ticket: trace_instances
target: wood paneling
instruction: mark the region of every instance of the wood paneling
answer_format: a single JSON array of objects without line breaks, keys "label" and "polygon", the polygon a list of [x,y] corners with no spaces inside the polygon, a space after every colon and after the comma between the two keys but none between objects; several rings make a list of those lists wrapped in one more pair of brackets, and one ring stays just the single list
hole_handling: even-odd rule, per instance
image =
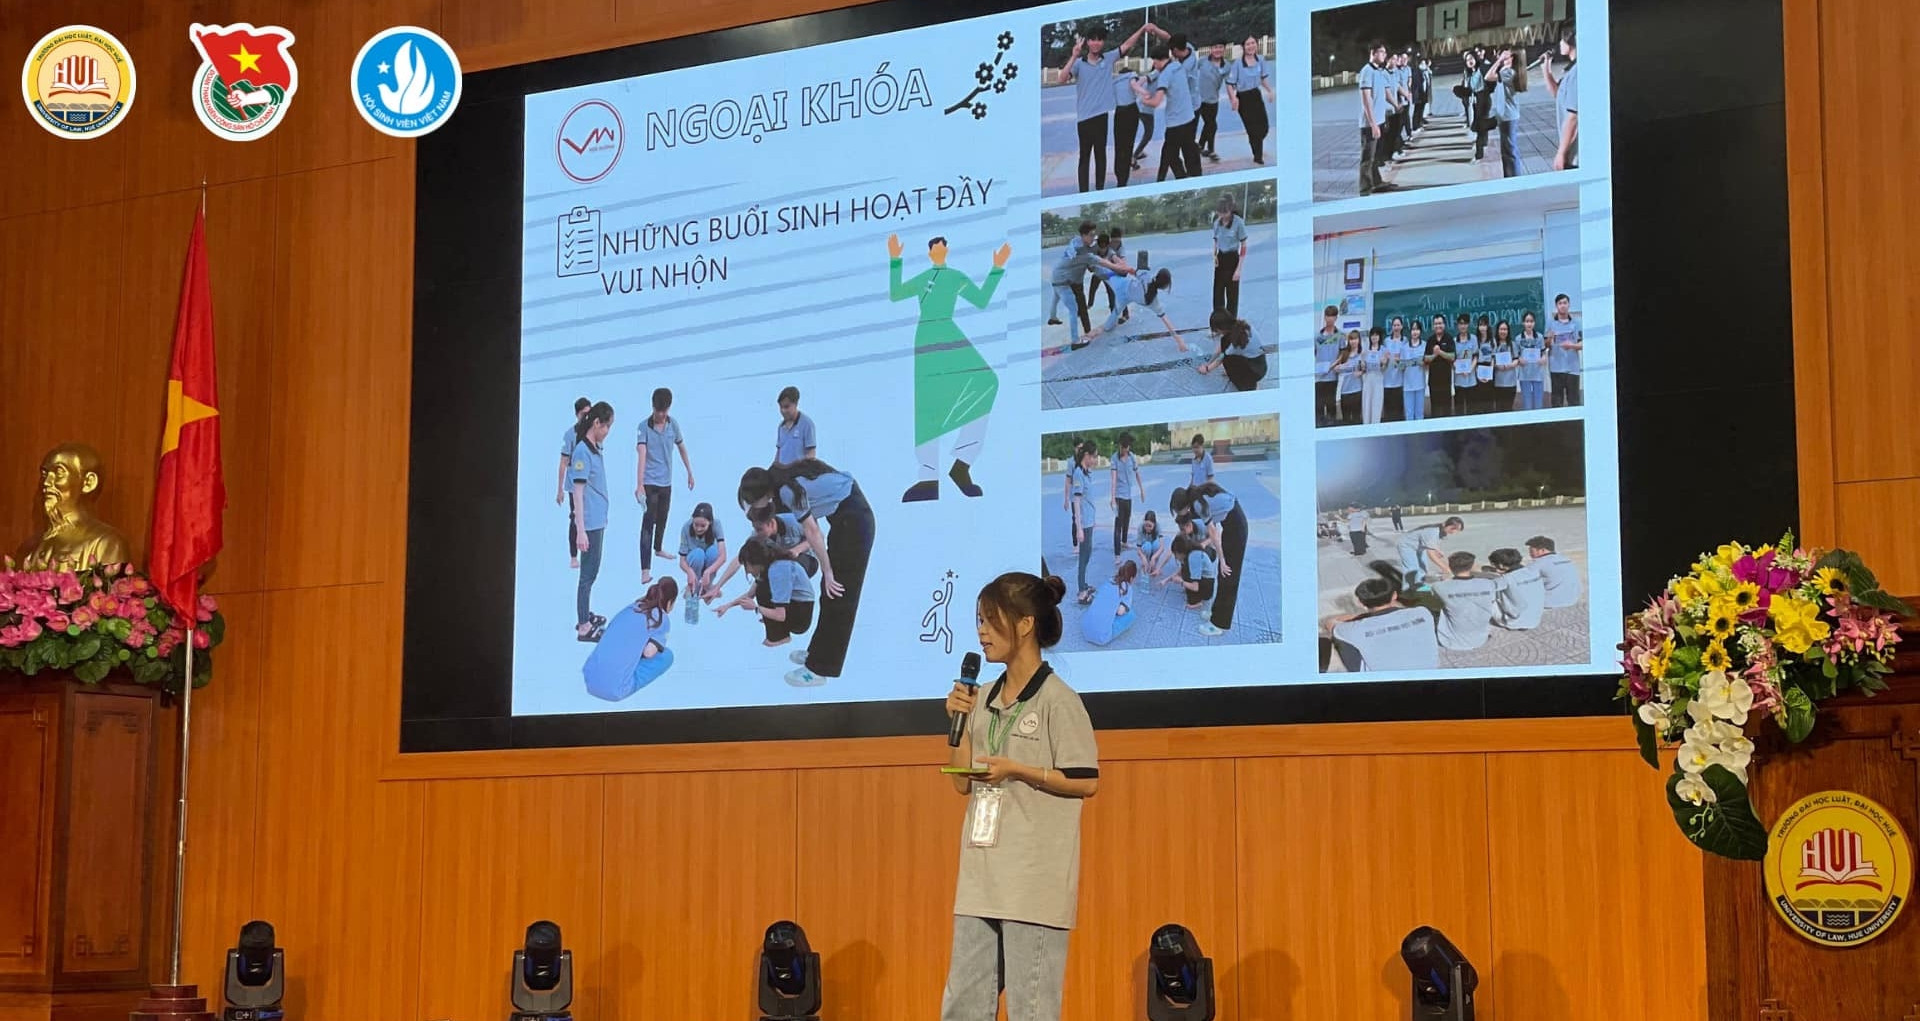
[{"label": "wood paneling", "polygon": [[[1511,1019],[1705,1017],[1704,917],[1700,909],[1701,859],[1680,834],[1664,807],[1666,771],[1652,770],[1633,751],[1565,754],[1496,754],[1487,756],[1487,838],[1490,854],[1495,955],[1483,967],[1483,988],[1491,987],[1503,1017]],[[1623,967],[1619,948],[1656,946],[1656,955],[1626,954],[1640,965]]]},{"label": "wood paneling", "polygon": [[[797,817],[793,773],[709,773],[608,778],[605,783],[604,865],[597,880],[604,910],[600,984],[607,991],[600,1016],[620,1021],[678,1017],[750,1018],[758,954],[766,925],[793,916],[800,873],[795,864],[800,846],[827,837],[821,822]],[[842,858],[835,868],[857,870],[859,858]]]},{"label": "wood paneling", "polygon": [[[1244,1021],[1408,1016],[1411,1008],[1409,974],[1397,955],[1401,939],[1417,925],[1435,925],[1475,963],[1494,961],[1489,915],[1486,761],[1483,755],[1384,756],[1242,760],[1238,772],[1239,961],[1232,967]],[[1483,981],[1477,1017],[1498,1021],[1497,1000]]]},{"label": "wood paneling", "polygon": [[[1837,542],[1858,552],[1875,571],[1879,581],[1888,591],[1920,595],[1920,478],[1837,484],[1833,486]],[[1910,438],[1905,445],[1915,445]],[[1889,446],[1901,445],[1889,441]]]},{"label": "wood paneling", "polygon": [[513,951],[524,945],[526,926],[542,918],[559,924],[576,976],[573,1010],[580,1017],[603,1017],[601,984],[610,978],[602,955],[603,777],[493,781],[459,781],[426,785],[420,960],[433,963],[421,971],[420,1015],[429,1018],[475,1018],[502,1015],[508,1008],[507,992]]},{"label": "wood paneling", "polygon": [[59,695],[47,694],[17,700],[0,712],[0,805],[0,859],[16,870],[30,869],[37,880],[34,884],[6,884],[7,896],[0,900],[0,976],[43,974],[49,969],[50,938],[45,926],[51,906],[51,860],[54,838],[54,810],[57,786],[58,746],[55,730]]},{"label": "wood paneling", "polygon": [[825,1008],[833,1016],[873,1019],[935,1016],[939,1009],[951,939],[959,830],[966,803],[934,768],[918,766],[811,771],[799,774],[797,828],[790,836],[798,858],[797,916],[823,960]]},{"label": "wood paneling", "polygon": [[[1789,88],[1786,104],[1787,153],[1794,362],[1796,452],[1799,475],[1799,534],[1805,543],[1834,544],[1834,431],[1828,313],[1826,228],[1824,202],[1826,164],[1819,97],[1807,89]],[[1784,48],[1787,68],[1818,66],[1820,59],[1819,0],[1784,0],[1782,14]]]}]

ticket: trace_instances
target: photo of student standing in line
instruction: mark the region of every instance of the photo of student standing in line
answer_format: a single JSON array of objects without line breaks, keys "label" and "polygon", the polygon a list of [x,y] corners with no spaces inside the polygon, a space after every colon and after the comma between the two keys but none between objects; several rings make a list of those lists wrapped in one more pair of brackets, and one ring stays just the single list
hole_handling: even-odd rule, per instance
[{"label": "photo of student standing in line", "polygon": [[[820,594],[825,598],[810,647],[789,656],[799,666],[784,677],[788,684],[804,687],[820,684],[842,673],[859,605],[863,582],[875,540],[875,522],[871,507],[854,478],[815,458],[773,468],[750,468],[742,475],[737,492],[738,503],[751,517],[760,505],[793,515],[803,530],[810,546],[822,553]],[[828,529],[823,533],[818,519],[825,518]]]},{"label": "photo of student standing in line", "polygon": [[1008,1021],[1059,1021],[1069,936],[1077,918],[1081,801],[1100,789],[1095,733],[1081,699],[1040,657],[1062,637],[1062,581],[1013,571],[985,585],[977,600],[977,630],[984,658],[1006,668],[981,699],[972,688],[956,683],[947,699],[947,710],[968,717],[960,745],[951,752],[950,767],[972,771],[949,776],[953,791],[970,798],[961,842],[950,966],[941,1008],[941,1021],[994,1021],[1003,990]]},{"label": "photo of student standing in line", "polygon": [[1363,353],[1361,336],[1358,330],[1350,330],[1347,335],[1347,345],[1333,365],[1333,371],[1337,379],[1340,419],[1343,424],[1358,424],[1362,422]]},{"label": "photo of student standing in line", "polygon": [[1243,42],[1241,56],[1229,69],[1226,81],[1231,107],[1241,118],[1255,165],[1264,165],[1264,141],[1270,129],[1267,105],[1274,97],[1268,69],[1259,53],[1259,39],[1249,35]]},{"label": "photo of student standing in line", "polygon": [[663,387],[652,391],[652,414],[640,425],[636,445],[638,485],[634,496],[645,508],[641,526],[640,547],[643,585],[652,583],[651,566],[655,555],[664,555],[664,541],[667,534],[672,492],[672,457],[676,449],[686,469],[688,490],[694,487],[693,470],[680,427],[669,413],[672,402],[672,391]]},{"label": "photo of student standing in line", "polygon": [[556,505],[566,506],[568,513],[568,521],[566,537],[570,568],[575,569],[579,567],[579,551],[575,542],[576,520],[572,505],[567,495],[568,482],[574,451],[579,442],[578,426],[593,403],[586,397],[579,397],[574,404],[575,419],[564,431],[559,455],[560,459],[556,483]]},{"label": "photo of student standing in line", "polygon": [[782,419],[776,429],[776,451],[773,464],[788,464],[817,456],[817,437],[813,420],[799,410],[800,392],[797,387],[787,386],[780,391],[776,400]]},{"label": "photo of student standing in line", "polygon": [[1408,342],[1403,318],[1395,315],[1390,321],[1383,347],[1386,361],[1383,379],[1383,399],[1381,421],[1394,422],[1403,420],[1405,407],[1404,394],[1404,382],[1405,368],[1409,360]]},{"label": "photo of student standing in line", "polygon": [[1323,309],[1323,324],[1314,339],[1315,372],[1314,381],[1316,426],[1328,426],[1340,421],[1338,394],[1339,380],[1333,368],[1347,345],[1337,326],[1338,306],[1328,305]]},{"label": "photo of student standing in line", "polygon": [[1420,421],[1426,418],[1426,395],[1428,386],[1427,347],[1420,320],[1416,317],[1409,325],[1410,331],[1403,349],[1405,354],[1402,369],[1402,408],[1405,421]]},{"label": "photo of student standing in line", "polygon": [[1198,527],[1204,523],[1209,541],[1221,554],[1219,569],[1220,580],[1210,620],[1198,629],[1203,636],[1218,636],[1232,629],[1248,539],[1248,518],[1234,495],[1211,481],[1198,487],[1175,491],[1169,513],[1191,513]]},{"label": "photo of student standing in line", "polygon": [[812,625],[815,611],[815,593],[806,571],[788,552],[771,542],[756,536],[743,545],[737,560],[754,584],[750,591],[716,609],[716,618],[723,618],[729,609],[753,609],[764,626],[764,647],[778,647],[788,644],[793,636],[805,634]]},{"label": "photo of student standing in line", "polygon": [[1218,127],[1219,101],[1223,85],[1229,74],[1224,44],[1214,43],[1207,53],[1195,62],[1189,76],[1197,105],[1197,111],[1201,124],[1198,143],[1202,157],[1216,162],[1220,159],[1215,149]]},{"label": "photo of student standing in line", "polygon": [[705,599],[719,591],[713,580],[727,560],[726,540],[710,503],[702,502],[697,504],[690,518],[683,525],[679,535],[678,560],[686,579],[685,589],[691,601]]},{"label": "photo of student standing in line", "polygon": [[1248,250],[1248,233],[1245,219],[1236,212],[1233,197],[1229,194],[1221,194],[1211,223],[1214,254],[1213,308],[1224,308],[1234,315],[1238,315],[1241,272]]},{"label": "photo of student standing in line", "polygon": [[1533,311],[1523,313],[1521,332],[1514,345],[1519,368],[1520,410],[1540,410],[1546,408],[1546,387],[1548,379],[1548,342],[1546,336],[1537,332],[1537,320]]},{"label": "photo of student standing in line", "polygon": [[1104,189],[1107,170],[1107,140],[1115,64],[1147,30],[1145,26],[1134,32],[1112,55],[1105,52],[1107,29],[1097,24],[1075,40],[1061,77],[1074,83],[1078,134],[1078,183],[1080,192]]},{"label": "photo of student standing in line", "polygon": [[1134,155],[1136,141],[1140,138],[1141,112],[1133,84],[1139,77],[1134,71],[1116,67],[1112,80],[1113,123],[1113,170],[1117,186],[1124,187],[1129,183],[1130,173],[1138,165]]},{"label": "photo of student standing in line", "polygon": [[666,642],[670,627],[670,615],[678,597],[677,583],[669,576],[654,584],[633,604],[605,623],[603,636],[581,669],[589,694],[607,701],[620,701],[657,680],[673,665],[674,657]]},{"label": "photo of student standing in line", "polygon": [[[933,266],[909,280],[902,281],[903,247],[897,235],[889,235],[889,300],[918,299],[919,318],[914,337],[914,449],[919,468],[918,481],[903,494],[902,503],[939,499],[940,440],[956,433],[948,477],[969,498],[982,496],[982,489],[972,480],[970,469],[982,452],[989,419],[998,391],[999,378],[954,321],[955,304],[962,299],[977,308],[986,308],[1005,273],[1012,246],[1004,244],[992,254],[992,267],[978,286],[966,274],[947,268],[948,248],[945,237],[936,236],[928,242],[928,257]],[[823,613],[822,632],[828,621]]]},{"label": "photo of student standing in line", "polygon": [[1152,109],[1159,112],[1163,139],[1160,164],[1156,180],[1164,181],[1170,172],[1176,179],[1201,176],[1201,161],[1197,136],[1197,117],[1190,78],[1171,50],[1186,50],[1186,38],[1177,34],[1167,43],[1154,48],[1153,62],[1155,71],[1149,86],[1136,85],[1136,95],[1143,110]]},{"label": "photo of student standing in line", "polygon": [[1246,392],[1255,390],[1268,371],[1266,355],[1254,334],[1251,325],[1224,308],[1214,310],[1209,326],[1218,338],[1219,348],[1215,357],[1195,367],[1200,374],[1210,374],[1216,367],[1223,367],[1225,375],[1236,391]]},{"label": "photo of student standing in line", "polygon": [[592,405],[576,424],[575,433],[577,440],[570,463],[571,503],[575,525],[574,548],[581,560],[576,588],[576,635],[578,640],[588,642],[598,640],[605,618],[591,613],[591,594],[602,560],[610,502],[603,447],[614,417],[613,407],[605,401]]},{"label": "photo of student standing in line", "polygon": [[1385,391],[1384,384],[1389,358],[1385,345],[1384,331],[1378,326],[1369,328],[1367,345],[1362,353],[1360,373],[1362,383],[1361,404],[1361,421],[1365,424],[1376,424],[1381,421],[1384,409]]},{"label": "photo of student standing in line", "polygon": [[1065,476],[1064,499],[1072,530],[1072,541],[1078,556],[1078,575],[1077,602],[1082,605],[1089,603],[1094,593],[1087,579],[1087,572],[1093,551],[1094,507],[1091,495],[1092,481],[1091,472],[1097,457],[1097,451],[1092,441],[1083,441],[1076,446],[1074,459]]},{"label": "photo of student standing in line", "polygon": [[1480,344],[1477,334],[1473,332],[1470,318],[1463,313],[1456,320],[1456,356],[1453,362],[1454,415],[1477,414],[1480,409],[1480,394],[1478,376]]},{"label": "photo of student standing in line", "polygon": [[1491,318],[1483,313],[1475,322],[1475,335],[1477,346],[1477,356],[1475,370],[1478,395],[1478,403],[1472,413],[1485,413],[1496,410],[1493,383],[1495,376],[1493,360],[1494,334]]},{"label": "photo of student standing in line", "polygon": [[1581,381],[1581,353],[1584,347],[1582,330],[1572,316],[1569,295],[1563,293],[1556,295],[1554,312],[1545,327],[1549,340],[1549,367],[1552,389],[1552,405],[1556,407],[1576,407],[1582,404]]},{"label": "photo of student standing in line", "polygon": [[1511,325],[1503,318],[1495,327],[1493,344],[1491,349],[1492,375],[1491,383],[1494,396],[1492,410],[1496,412],[1507,412],[1515,410],[1515,401],[1518,383],[1518,362],[1511,338]]},{"label": "photo of student standing in line", "polygon": [[1144,480],[1139,471],[1137,457],[1132,453],[1133,437],[1131,433],[1122,431],[1116,439],[1116,448],[1110,459],[1110,509],[1114,510],[1113,537],[1113,551],[1116,557],[1121,554],[1131,530],[1132,505],[1136,498],[1144,500],[1146,492]]},{"label": "photo of student standing in line", "polygon": [[1437,315],[1432,318],[1433,332],[1427,342],[1427,417],[1445,417],[1455,414],[1453,387],[1453,366],[1458,354],[1456,341],[1447,331],[1447,318],[1443,315]]}]

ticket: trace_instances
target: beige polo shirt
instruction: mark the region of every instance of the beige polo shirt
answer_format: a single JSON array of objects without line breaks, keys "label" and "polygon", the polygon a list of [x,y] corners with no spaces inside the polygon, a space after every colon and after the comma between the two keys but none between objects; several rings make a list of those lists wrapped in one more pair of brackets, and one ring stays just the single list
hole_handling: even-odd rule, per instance
[{"label": "beige polo shirt", "polygon": [[[1083,799],[1045,793],[1019,780],[1008,780],[1004,786],[999,835],[994,847],[978,848],[969,844],[974,798],[968,799],[968,816],[962,828],[960,864],[954,910],[955,914],[1072,929],[1077,909],[1080,821]],[[992,753],[989,734],[996,727],[1006,730],[1001,754],[1021,764],[1053,770],[1067,778],[1098,778],[1098,758],[1094,732],[1081,698],[1044,663],[1019,692],[1015,705],[1002,709],[997,703],[1008,680],[1004,674],[976,705],[969,723],[975,758]]]}]

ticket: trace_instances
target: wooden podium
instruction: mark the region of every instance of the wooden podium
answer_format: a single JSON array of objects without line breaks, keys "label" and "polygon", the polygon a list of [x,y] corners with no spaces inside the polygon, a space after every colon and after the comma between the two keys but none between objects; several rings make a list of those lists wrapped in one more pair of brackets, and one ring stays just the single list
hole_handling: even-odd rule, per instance
[{"label": "wooden podium", "polygon": [[[1920,910],[1909,905],[1886,932],[1866,944],[1846,949],[1827,949],[1794,933],[1768,902],[1761,865],[1708,856],[1704,869],[1709,1011],[1710,1021],[1920,1021]],[[1770,827],[1797,799],[1826,790],[1845,790],[1867,796],[1895,815],[1911,841],[1920,841],[1920,648],[1900,656],[1888,690],[1873,698],[1849,696],[1822,703],[1814,734],[1798,748],[1777,738],[1751,773],[1750,793],[1760,821]],[[1920,645],[1920,638],[1908,634],[1906,645]]]},{"label": "wooden podium", "polygon": [[0,1021],[122,1021],[148,997],[152,966],[161,962],[171,857],[156,850],[168,846],[174,740],[153,688],[118,684],[84,685],[67,680],[0,680]]}]

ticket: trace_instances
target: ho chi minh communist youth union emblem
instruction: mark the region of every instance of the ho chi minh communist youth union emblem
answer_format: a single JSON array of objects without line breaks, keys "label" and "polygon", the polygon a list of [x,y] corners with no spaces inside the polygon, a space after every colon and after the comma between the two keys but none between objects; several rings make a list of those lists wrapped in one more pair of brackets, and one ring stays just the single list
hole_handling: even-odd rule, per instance
[{"label": "ho chi minh communist youth union emblem", "polygon": [[1910,895],[1913,863],[1907,836],[1891,813],[1868,798],[1846,791],[1827,791],[1804,798],[1785,811],[1771,831],[1764,868],[1767,893],[1778,914],[1802,937],[1826,947],[1847,947],[1860,945],[1882,934],[1899,915]]},{"label": "ho chi minh communist youth union emblem", "polygon": [[202,124],[215,135],[229,140],[248,141],[264,137],[280,124],[298,86],[298,70],[289,49],[295,41],[291,31],[275,26],[258,28],[246,23],[223,26],[191,24],[188,37],[203,60],[193,78],[191,103]]},{"label": "ho chi minh communist youth union emblem", "polygon": [[22,74],[23,97],[36,123],[57,137],[86,139],[106,135],[124,120],[135,98],[136,78],[134,65],[126,48],[112,35],[92,26],[70,25],[48,33],[30,50]]}]

